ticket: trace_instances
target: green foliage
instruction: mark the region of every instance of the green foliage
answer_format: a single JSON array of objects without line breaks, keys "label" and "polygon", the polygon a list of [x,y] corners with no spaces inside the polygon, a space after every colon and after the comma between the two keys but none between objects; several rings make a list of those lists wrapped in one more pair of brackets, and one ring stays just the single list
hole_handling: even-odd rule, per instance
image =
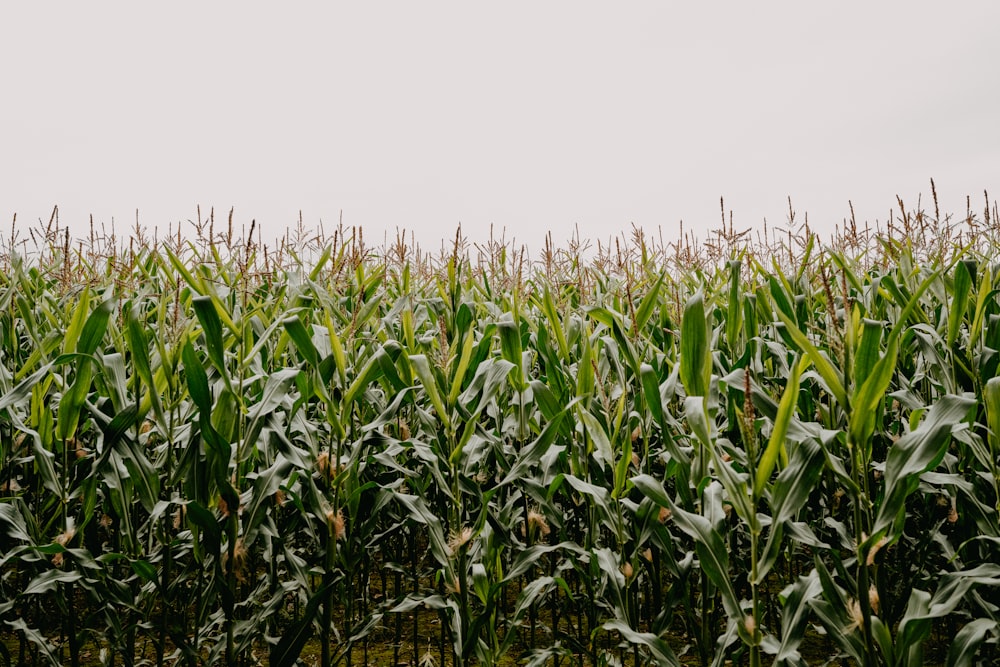
[{"label": "green foliage", "polygon": [[1000,308],[992,236],[979,246],[915,248],[891,237],[825,249],[812,235],[800,239],[801,256],[759,256],[751,245],[710,256],[654,253],[639,236],[632,255],[586,260],[567,251],[538,264],[512,263],[506,249],[474,263],[460,242],[435,265],[401,245],[379,254],[353,238],[269,253],[251,239],[223,244],[211,233],[196,243],[176,242],[100,257],[53,244],[32,263],[8,255],[0,286],[0,621],[25,663],[80,665],[86,652],[129,664],[297,664],[307,650],[323,665],[391,661],[367,653],[388,644],[392,663],[503,664],[758,664],[805,665],[818,647],[867,665],[921,665],[933,631],[955,633],[941,660],[960,665],[997,661],[1000,541]]}]

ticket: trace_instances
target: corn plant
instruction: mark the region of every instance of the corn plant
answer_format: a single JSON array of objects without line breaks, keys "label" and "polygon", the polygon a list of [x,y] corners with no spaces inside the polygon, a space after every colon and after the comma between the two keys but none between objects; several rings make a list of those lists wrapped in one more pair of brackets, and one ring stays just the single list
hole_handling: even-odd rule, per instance
[{"label": "corn plant", "polygon": [[471,248],[460,235],[436,256],[404,243],[370,249],[359,229],[311,234],[300,227],[272,245],[199,213],[193,234],[158,239],[137,228],[128,242],[98,234],[74,244],[55,216],[27,244],[15,236],[0,245],[0,660],[20,664],[263,664],[640,665],[805,664],[842,658],[859,665],[967,664],[996,661],[1000,596],[1000,309],[995,206],[962,222],[903,208],[883,232],[847,227],[826,244],[805,228],[757,239],[724,226],[703,244],[688,232],[672,245],[657,244],[640,231],[611,245],[548,247],[537,262],[499,240]]}]

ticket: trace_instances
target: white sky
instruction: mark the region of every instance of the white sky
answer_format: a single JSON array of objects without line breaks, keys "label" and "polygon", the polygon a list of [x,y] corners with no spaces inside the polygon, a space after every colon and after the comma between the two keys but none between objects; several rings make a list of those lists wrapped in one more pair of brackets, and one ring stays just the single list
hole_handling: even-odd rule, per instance
[{"label": "white sky", "polygon": [[307,226],[335,224],[340,214],[376,243],[399,228],[414,230],[421,245],[435,247],[460,224],[473,241],[487,237],[490,225],[536,250],[548,230],[561,245],[577,225],[583,237],[605,239],[638,225],[672,239],[682,219],[686,229],[705,230],[718,226],[721,195],[738,228],[785,224],[789,194],[800,217],[806,211],[813,229],[829,232],[848,215],[850,198],[860,219],[885,221],[898,193],[911,206],[921,193],[930,209],[930,177],[935,179],[943,210],[964,215],[967,193],[981,212],[984,188],[1000,196],[1000,1],[940,2],[562,2],[197,2],[5,3],[0,11],[0,215],[28,224],[46,219],[58,203],[61,221],[82,235],[89,217],[122,230],[134,222],[136,208],[145,226],[177,224],[214,205],[219,219],[234,206],[236,223],[247,226],[254,217],[271,238],[302,216]]}]

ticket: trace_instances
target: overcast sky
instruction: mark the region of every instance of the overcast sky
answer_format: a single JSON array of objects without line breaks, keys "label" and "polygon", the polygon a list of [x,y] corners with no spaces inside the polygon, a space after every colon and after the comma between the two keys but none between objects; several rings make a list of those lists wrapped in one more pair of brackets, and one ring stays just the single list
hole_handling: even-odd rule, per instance
[{"label": "overcast sky", "polygon": [[981,211],[984,188],[1000,196],[1000,1],[957,2],[563,2],[195,2],[3,3],[0,21],[0,214],[26,224],[47,218],[56,203],[63,223],[82,233],[89,217],[122,229],[136,220],[163,228],[194,217],[196,206],[234,212],[238,226],[255,219],[272,237],[302,216],[307,225],[359,224],[375,242],[399,228],[414,230],[425,247],[452,236],[458,223],[473,241],[487,237],[490,225],[535,249],[549,229],[560,244],[578,227],[582,237],[604,239],[637,225],[673,237],[682,219],[687,230],[717,227],[721,195],[738,228],[785,224],[788,196],[816,230],[829,232],[848,215],[851,199],[859,219],[885,221],[898,193],[910,206],[936,182],[943,209],[964,215],[966,194]]}]

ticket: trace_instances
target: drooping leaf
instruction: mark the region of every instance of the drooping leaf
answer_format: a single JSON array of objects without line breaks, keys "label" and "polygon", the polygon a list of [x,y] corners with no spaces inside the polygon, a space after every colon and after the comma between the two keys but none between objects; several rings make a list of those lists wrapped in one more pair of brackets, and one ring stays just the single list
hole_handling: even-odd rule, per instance
[{"label": "drooping leaf", "polygon": [[943,457],[951,436],[951,429],[961,421],[975,404],[975,400],[968,396],[947,395],[942,397],[932,406],[922,424],[915,430],[903,436],[893,444],[888,453],[885,468],[885,489],[883,501],[879,507],[873,529],[873,537],[879,536],[895,524],[905,511],[905,499],[916,489],[918,476],[935,466]]},{"label": "drooping leaf", "polygon": [[311,595],[300,618],[288,628],[276,645],[271,649],[269,664],[275,667],[292,667],[296,665],[303,649],[313,634],[313,624],[324,601],[328,599],[330,590],[336,583],[335,579],[327,582]]}]

